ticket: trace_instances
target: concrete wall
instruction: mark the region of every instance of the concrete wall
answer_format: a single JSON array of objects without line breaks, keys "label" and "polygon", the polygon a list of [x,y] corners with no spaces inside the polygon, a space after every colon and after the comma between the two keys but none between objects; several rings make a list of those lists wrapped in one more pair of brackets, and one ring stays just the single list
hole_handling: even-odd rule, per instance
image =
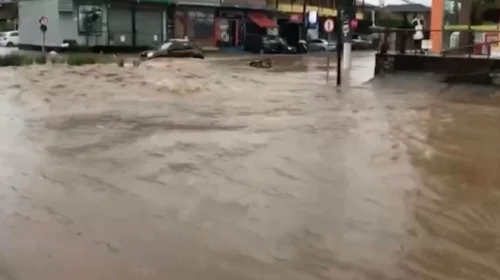
[{"label": "concrete wall", "polygon": [[[59,0],[20,0],[19,5],[19,23],[20,45],[33,45],[40,46],[42,43],[42,35],[40,31],[39,19],[44,16],[48,19],[45,46],[57,47],[61,45],[63,40],[76,40],[81,45],[86,45],[87,39],[85,35],[78,33],[78,5],[74,6],[73,12],[60,12],[58,8]],[[103,45],[107,44],[107,16],[106,7],[102,5],[103,12],[102,17],[103,27],[103,31],[101,35],[97,36],[93,35],[89,37],[89,45]]]},{"label": "concrete wall", "polygon": [[438,77],[442,77],[444,82],[459,83],[486,84],[491,84],[492,80],[491,73],[497,73],[500,69],[500,60],[494,59],[489,60],[482,58],[469,58],[465,56],[443,57],[445,56],[430,56],[390,54],[376,54],[375,75],[400,71],[405,72],[413,72],[432,73]]},{"label": "concrete wall", "polygon": [[42,45],[42,35],[39,26],[39,19],[43,16],[48,17],[48,29],[46,33],[46,46],[56,45],[60,45],[62,42],[60,34],[59,14],[58,9],[58,0],[21,0],[19,3],[19,35],[20,33],[19,42],[21,44],[36,45]]}]

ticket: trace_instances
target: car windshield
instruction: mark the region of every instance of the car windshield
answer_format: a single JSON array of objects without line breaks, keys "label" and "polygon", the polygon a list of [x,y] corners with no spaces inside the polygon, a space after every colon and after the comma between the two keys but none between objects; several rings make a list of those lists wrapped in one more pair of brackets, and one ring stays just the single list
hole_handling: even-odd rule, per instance
[{"label": "car windshield", "polygon": [[172,42],[167,42],[163,44],[162,44],[160,48],[160,50],[167,50],[172,44]]}]

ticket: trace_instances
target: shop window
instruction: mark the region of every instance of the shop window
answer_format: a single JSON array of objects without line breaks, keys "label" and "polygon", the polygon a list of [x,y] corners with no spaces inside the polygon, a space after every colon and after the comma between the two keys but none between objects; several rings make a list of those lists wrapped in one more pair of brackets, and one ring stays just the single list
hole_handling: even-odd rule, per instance
[{"label": "shop window", "polygon": [[179,11],[179,10],[175,12],[174,34],[174,37],[177,38],[182,38],[185,36],[187,36],[186,26],[187,20],[186,13],[183,11]]},{"label": "shop window", "polygon": [[212,11],[192,10],[188,12],[188,25],[187,23],[188,28],[187,37],[195,39],[204,39],[213,38],[214,28],[214,12]]},{"label": "shop window", "polygon": [[77,14],[78,22],[78,33],[81,35],[98,35],[102,34],[103,29],[102,10],[101,5],[79,5],[78,8],[78,16]]},{"label": "shop window", "polygon": [[492,8],[485,10],[482,14],[482,22],[497,24],[500,22],[500,9],[496,8]]}]

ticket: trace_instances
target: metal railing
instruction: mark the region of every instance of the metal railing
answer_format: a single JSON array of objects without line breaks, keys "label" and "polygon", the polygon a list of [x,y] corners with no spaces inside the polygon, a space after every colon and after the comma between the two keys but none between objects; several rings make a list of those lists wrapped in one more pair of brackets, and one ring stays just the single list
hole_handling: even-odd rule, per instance
[{"label": "metal railing", "polygon": [[[481,31],[469,29],[457,30],[449,30],[445,29],[437,30],[422,30],[423,38],[420,42],[413,40],[413,36],[416,32],[415,29],[392,28],[386,28],[373,31],[374,40],[377,40],[378,47],[377,49],[379,53],[399,53],[420,55],[425,54],[448,56],[454,55],[456,56],[477,57],[479,56],[489,58],[496,50],[500,57],[500,34],[499,30],[487,30]],[[441,47],[440,51],[432,51],[432,38],[441,38]]]}]

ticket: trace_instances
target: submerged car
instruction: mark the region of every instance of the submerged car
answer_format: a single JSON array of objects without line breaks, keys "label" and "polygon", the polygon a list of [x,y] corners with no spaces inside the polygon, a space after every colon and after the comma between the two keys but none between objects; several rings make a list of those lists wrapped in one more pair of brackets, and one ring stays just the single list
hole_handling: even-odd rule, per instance
[{"label": "submerged car", "polygon": [[374,48],[373,45],[372,40],[371,40],[355,34],[355,35],[352,36],[352,49],[355,50],[369,50]]},{"label": "submerged car", "polygon": [[172,39],[163,43],[159,48],[152,50],[145,51],[140,53],[140,57],[144,59],[150,59],[164,57],[189,57],[203,59],[204,55],[202,48],[198,44],[185,39]]}]

